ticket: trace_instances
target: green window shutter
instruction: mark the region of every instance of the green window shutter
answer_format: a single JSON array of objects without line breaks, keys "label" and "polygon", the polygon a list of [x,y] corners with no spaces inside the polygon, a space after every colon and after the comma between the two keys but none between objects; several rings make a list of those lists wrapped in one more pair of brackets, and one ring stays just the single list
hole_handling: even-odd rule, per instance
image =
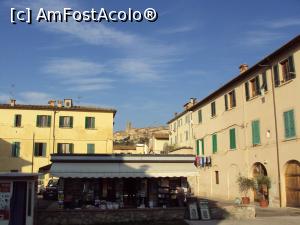
[{"label": "green window shutter", "polygon": [[236,139],[235,128],[231,128],[233,129],[230,129],[230,149],[235,149],[236,147]]},{"label": "green window shutter", "polygon": [[90,154],[94,154],[95,152],[95,145],[93,144],[87,144],[87,153]]},{"label": "green window shutter", "polygon": [[202,153],[203,156],[205,154],[204,147],[204,139],[201,139]]},{"label": "green window shutter", "polygon": [[70,127],[73,128],[73,117],[70,117]]},{"label": "green window shutter", "polygon": [[36,127],[39,127],[40,125],[40,117],[41,116],[37,115],[36,122]]},{"label": "green window shutter", "polygon": [[260,95],[261,93],[260,81],[259,76],[256,76],[255,79],[256,91],[256,95]]},{"label": "green window shutter", "polygon": [[96,118],[92,117],[92,128],[95,128],[95,119]]},{"label": "green window shutter", "polygon": [[212,149],[213,153],[216,153],[217,151],[217,136],[218,135],[214,134],[212,136]]},{"label": "green window shutter", "polygon": [[34,156],[38,156],[38,143],[35,143],[34,146]]},{"label": "green window shutter", "polygon": [[200,155],[200,142],[199,144],[200,140],[197,140],[196,143],[196,154],[199,155]]},{"label": "green window shutter", "polygon": [[225,107],[226,112],[228,109],[228,98],[227,94],[224,95]]},{"label": "green window shutter", "polygon": [[279,71],[278,64],[277,64],[273,66],[274,80],[275,87],[278,87],[280,84]]},{"label": "green window shutter", "polygon": [[250,98],[249,89],[249,84],[247,81],[245,84],[245,90],[246,100],[247,102]]},{"label": "green window shutter", "polygon": [[255,145],[260,144],[260,124],[259,120],[254,120],[256,121],[252,121],[252,144]]},{"label": "green window shutter", "polygon": [[43,150],[42,155],[44,157],[46,157],[47,148],[47,144],[45,143],[43,143],[43,148],[42,152]]},{"label": "green window shutter", "polygon": [[74,152],[74,144],[72,142],[70,145],[70,153],[73,154]]},{"label": "green window shutter", "polygon": [[20,142],[16,142],[14,143],[15,145],[15,155],[16,157],[20,157]]},{"label": "green window shutter", "polygon": [[293,110],[289,110],[291,111],[284,112],[284,117],[285,133],[285,138],[291,138],[296,136],[295,125],[294,112]]},{"label": "green window shutter", "polygon": [[233,100],[232,107],[236,107],[236,98],[235,91],[234,89],[232,93],[233,95]]},{"label": "green window shutter", "polygon": [[288,61],[289,67],[290,78],[293,79],[296,77],[294,62],[294,60],[293,55],[292,55],[288,57]]},{"label": "green window shutter", "polygon": [[88,127],[89,129],[88,124],[89,117],[86,117],[85,120],[85,126],[86,130]]},{"label": "green window shutter", "polygon": [[198,122],[201,123],[202,123],[202,110],[198,110]]},{"label": "green window shutter", "polygon": [[59,119],[59,127],[63,127],[64,123],[64,117],[60,116]]},{"label": "green window shutter", "polygon": [[264,90],[267,91],[268,89],[267,80],[266,71],[264,71],[262,75],[263,85]]},{"label": "green window shutter", "polygon": [[51,116],[47,116],[47,126],[50,127],[51,127]]}]

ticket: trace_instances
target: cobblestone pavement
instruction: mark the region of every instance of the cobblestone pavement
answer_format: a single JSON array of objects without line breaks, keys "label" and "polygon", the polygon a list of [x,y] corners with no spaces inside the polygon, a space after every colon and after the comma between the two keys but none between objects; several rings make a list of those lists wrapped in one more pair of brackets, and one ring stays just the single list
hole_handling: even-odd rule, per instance
[{"label": "cobblestone pavement", "polygon": [[203,221],[185,221],[190,225],[299,225],[300,223],[300,216],[281,216],[273,217],[260,217],[250,220],[223,220]]}]

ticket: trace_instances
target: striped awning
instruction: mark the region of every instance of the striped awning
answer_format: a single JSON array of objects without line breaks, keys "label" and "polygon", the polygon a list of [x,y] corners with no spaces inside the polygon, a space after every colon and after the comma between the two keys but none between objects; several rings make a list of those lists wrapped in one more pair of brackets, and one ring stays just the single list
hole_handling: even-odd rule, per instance
[{"label": "striped awning", "polygon": [[52,158],[53,163],[50,172],[51,176],[66,178],[132,178],[155,177],[183,177],[196,176],[198,172],[196,167],[194,165],[194,156],[185,157],[183,156],[177,157],[149,157],[145,156],[140,159],[132,157],[122,158],[114,157],[109,159],[105,156],[104,158],[98,157],[93,158],[89,157],[69,157],[67,160],[60,157],[60,159],[56,158],[56,160]]}]

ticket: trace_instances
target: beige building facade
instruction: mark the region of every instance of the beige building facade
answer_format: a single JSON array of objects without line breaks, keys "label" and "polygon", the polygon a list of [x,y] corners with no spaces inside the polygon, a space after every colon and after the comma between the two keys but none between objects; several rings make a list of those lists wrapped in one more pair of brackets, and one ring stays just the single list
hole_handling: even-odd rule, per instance
[{"label": "beige building facade", "polygon": [[[211,94],[197,103],[188,110],[192,112],[192,121],[191,128],[193,135],[193,145],[194,153],[200,157],[211,160],[209,166],[199,167],[198,188],[198,195],[213,198],[232,200],[240,196],[236,180],[239,174],[249,177],[254,177],[260,174],[270,176],[272,185],[268,192],[269,205],[274,206],[300,206],[300,119],[300,103],[297,99],[300,88],[300,36],[298,36],[250,68],[246,65],[241,65],[239,75]],[[169,122],[170,128],[179,119],[175,118]],[[256,195],[252,193],[251,197],[253,201]],[[180,117],[185,116],[185,112]]]},{"label": "beige building facade", "polygon": [[56,153],[63,154],[81,153],[82,154],[91,154],[98,153],[111,154],[113,150],[113,121],[116,110],[112,109],[97,108],[74,106],[71,100],[65,100],[65,105],[61,100],[56,105],[54,101],[49,101],[49,105],[21,105],[12,100],[10,104],[0,104],[0,171],[5,172],[15,171],[24,172],[38,172],[40,168],[50,164],[50,154]]}]

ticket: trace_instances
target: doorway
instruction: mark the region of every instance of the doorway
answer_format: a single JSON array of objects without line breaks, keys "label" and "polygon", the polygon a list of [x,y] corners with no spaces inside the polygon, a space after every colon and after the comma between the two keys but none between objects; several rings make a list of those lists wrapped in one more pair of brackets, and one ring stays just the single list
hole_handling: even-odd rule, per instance
[{"label": "doorway", "polygon": [[285,175],[286,195],[286,206],[289,207],[300,207],[300,163],[297,161],[291,161],[287,163]]},{"label": "doorway", "polygon": [[[256,162],[253,166],[252,173],[252,175],[254,179],[261,175],[267,176],[267,171],[265,167],[262,163],[257,162],[257,164]],[[255,188],[254,190],[254,201],[259,202],[260,200],[260,194]],[[267,192],[267,196],[268,198],[268,194]]]}]

